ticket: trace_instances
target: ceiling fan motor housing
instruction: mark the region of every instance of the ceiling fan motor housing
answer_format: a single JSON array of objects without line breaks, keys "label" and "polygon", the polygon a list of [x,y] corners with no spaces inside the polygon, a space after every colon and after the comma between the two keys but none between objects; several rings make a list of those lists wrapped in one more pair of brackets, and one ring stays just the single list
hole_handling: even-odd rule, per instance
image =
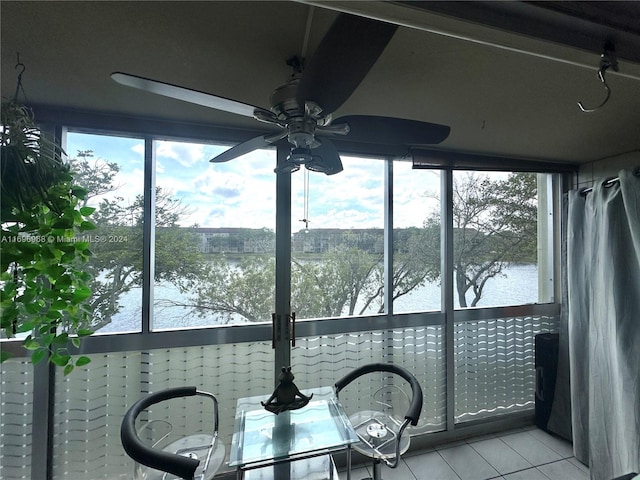
[{"label": "ceiling fan motor housing", "polygon": [[293,75],[287,83],[275,89],[272,93],[270,98],[271,110],[280,121],[286,122],[289,117],[303,115],[305,113],[298,103],[297,98],[298,87],[300,79],[300,75]]}]

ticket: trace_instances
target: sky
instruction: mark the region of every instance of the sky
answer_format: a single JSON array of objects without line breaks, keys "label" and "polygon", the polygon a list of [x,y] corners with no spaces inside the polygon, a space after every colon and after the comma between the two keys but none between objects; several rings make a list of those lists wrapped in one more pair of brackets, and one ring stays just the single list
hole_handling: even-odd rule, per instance
[{"label": "sky", "polygon": [[[209,163],[210,159],[228,148],[224,146],[168,141],[156,141],[156,185],[180,199],[189,208],[181,222],[182,226],[266,228],[275,230],[276,175],[273,171],[276,163],[275,150],[258,150],[228,162],[217,164]],[[380,160],[342,156],[344,171],[330,176],[315,172],[309,172],[308,216],[310,228],[384,228],[384,162]],[[119,188],[108,196],[119,196],[130,202],[143,191],[144,165],[144,140],[77,133],[68,133],[66,151],[73,159],[79,150],[92,150],[95,159],[118,163],[121,169],[115,181]],[[431,197],[439,192],[439,172],[427,170],[412,170],[410,162],[394,162],[394,228],[420,226],[430,213],[439,209],[439,202]],[[304,170],[292,173],[292,231],[298,231],[305,226],[300,220],[304,218]]]}]

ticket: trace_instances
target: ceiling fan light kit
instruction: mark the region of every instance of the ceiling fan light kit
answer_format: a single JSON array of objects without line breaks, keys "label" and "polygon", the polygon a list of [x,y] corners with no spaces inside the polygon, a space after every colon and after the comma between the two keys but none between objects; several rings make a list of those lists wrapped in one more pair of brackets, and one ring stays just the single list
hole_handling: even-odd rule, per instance
[{"label": "ceiling fan light kit", "polygon": [[341,13],[332,24],[309,61],[299,57],[292,57],[286,62],[295,69],[288,82],[273,91],[270,98],[270,109],[265,109],[215,95],[129,74],[118,72],[112,74],[112,79],[120,84],[152,93],[240,115],[247,116],[281,129],[278,133],[259,136],[240,143],[210,160],[214,163],[226,162],[257,149],[268,147],[286,138],[292,147],[286,161],[274,168],[276,173],[294,173],[303,165],[309,170],[332,175],[344,169],[337,149],[329,137],[344,137],[353,142],[402,146],[408,147],[440,143],[446,139],[451,129],[447,126],[412,120],[380,116],[352,115],[334,120],[332,115],[351,95],[361,83],[391,40],[398,26],[392,24]]}]

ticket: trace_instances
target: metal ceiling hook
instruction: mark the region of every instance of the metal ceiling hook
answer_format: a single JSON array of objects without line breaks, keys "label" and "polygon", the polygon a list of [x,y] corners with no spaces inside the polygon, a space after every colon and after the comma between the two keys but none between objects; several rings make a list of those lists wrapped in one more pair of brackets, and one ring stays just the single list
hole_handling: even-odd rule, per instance
[{"label": "metal ceiling hook", "polygon": [[599,65],[598,76],[599,80],[603,83],[606,91],[606,96],[602,103],[595,107],[589,108],[584,107],[583,102],[577,102],[578,106],[582,112],[589,113],[594,112],[606,104],[609,99],[611,94],[611,90],[606,81],[605,76],[606,70],[611,67],[614,71],[618,71],[619,69],[614,47],[612,43],[608,42],[604,46],[604,51],[601,55],[600,66]]}]

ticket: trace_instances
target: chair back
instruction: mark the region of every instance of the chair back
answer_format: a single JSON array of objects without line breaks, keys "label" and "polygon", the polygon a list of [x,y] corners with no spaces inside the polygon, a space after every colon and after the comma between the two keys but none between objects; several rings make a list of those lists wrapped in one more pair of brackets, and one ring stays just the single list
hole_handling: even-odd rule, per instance
[{"label": "chair back", "polygon": [[218,405],[215,396],[209,393],[197,391],[196,387],[189,386],[166,389],[143,397],[131,406],[124,416],[121,426],[121,441],[124,449],[128,456],[141,465],[168,473],[187,480],[192,480],[200,463],[198,459],[164,450],[154,448],[143,441],[139,436],[139,432],[136,428],[136,420],[143,411],[155,404],[177,398],[199,395],[207,397],[213,402],[214,414],[214,426],[213,443],[216,439],[218,428]]},{"label": "chair back", "polygon": [[404,418],[409,420],[412,426],[417,425],[421,412],[423,404],[423,396],[421,386],[413,374],[406,369],[395,364],[383,363],[372,363],[361,366],[350,372],[335,383],[336,392],[339,392],[349,384],[358,378],[364,375],[375,372],[387,372],[399,375],[410,384],[412,394],[409,406],[404,416]]}]

